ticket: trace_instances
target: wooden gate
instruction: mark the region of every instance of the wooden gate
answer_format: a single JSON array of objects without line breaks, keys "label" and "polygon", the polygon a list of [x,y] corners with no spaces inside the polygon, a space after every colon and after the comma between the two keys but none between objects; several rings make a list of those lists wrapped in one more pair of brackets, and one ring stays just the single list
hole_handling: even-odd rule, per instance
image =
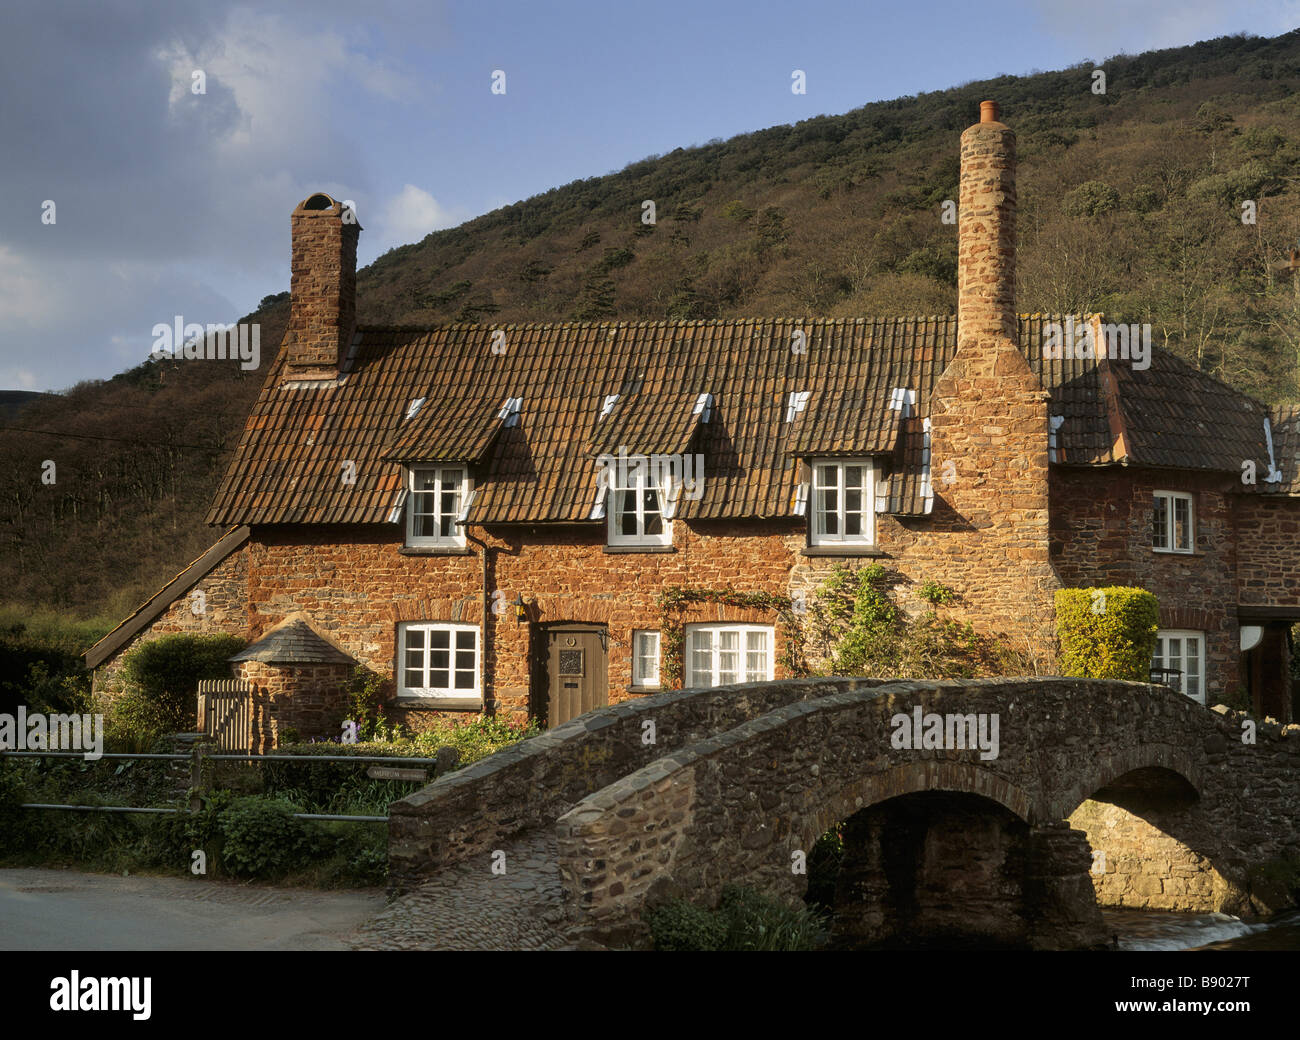
[{"label": "wooden gate", "polygon": [[214,741],[217,750],[221,752],[252,754],[252,692],[248,683],[235,679],[201,680],[198,689],[198,729]]}]

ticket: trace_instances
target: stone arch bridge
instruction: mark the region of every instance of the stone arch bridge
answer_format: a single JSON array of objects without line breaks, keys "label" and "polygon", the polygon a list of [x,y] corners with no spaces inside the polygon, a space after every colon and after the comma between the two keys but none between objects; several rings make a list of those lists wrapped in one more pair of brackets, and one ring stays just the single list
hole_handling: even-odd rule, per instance
[{"label": "stone arch bridge", "polygon": [[1112,681],[1037,678],[960,681],[798,680],[666,693],[598,710],[437,781],[390,808],[390,878],[402,890],[451,862],[484,857],[514,834],[553,829],[566,912],[573,930],[605,941],[634,942],[645,935],[640,915],[648,903],[673,895],[713,906],[727,883],[746,884],[792,902],[803,898],[809,878],[799,869],[821,834],[844,821],[844,852],[836,885],[836,938],[848,944],[886,943],[936,934],[1041,948],[1084,948],[1105,942],[1098,903],[1242,913],[1278,909],[1288,901],[1253,869],[1282,855],[1300,856],[1300,727],[1261,726],[1249,743],[1241,719],[1210,711],[1167,687]]}]

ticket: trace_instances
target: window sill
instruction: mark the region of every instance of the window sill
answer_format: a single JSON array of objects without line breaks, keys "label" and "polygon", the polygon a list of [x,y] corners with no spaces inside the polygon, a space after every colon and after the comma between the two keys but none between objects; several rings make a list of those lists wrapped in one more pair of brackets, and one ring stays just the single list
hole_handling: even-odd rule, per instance
[{"label": "window sill", "polygon": [[1193,551],[1189,552],[1152,548],[1153,555],[1164,557],[1185,558],[1198,558],[1208,555],[1205,551]]},{"label": "window sill", "polygon": [[675,547],[671,545],[614,545],[606,544],[603,551],[608,554],[647,553],[672,553],[676,551]]},{"label": "window sill", "polygon": [[665,688],[659,685],[652,686],[644,685],[629,685],[624,688],[626,692],[633,695],[648,695],[666,692]]},{"label": "window sill", "polygon": [[889,555],[874,545],[818,545],[804,547],[801,554],[806,557],[882,557]]},{"label": "window sill", "polygon": [[414,546],[404,545],[399,550],[399,554],[407,556],[467,556],[476,555],[475,550],[468,547],[446,546]]},{"label": "window sill", "polygon": [[407,695],[397,697],[393,704],[397,707],[409,710],[426,710],[431,711],[454,710],[466,710],[483,711],[484,703],[481,698],[469,697],[424,697]]}]

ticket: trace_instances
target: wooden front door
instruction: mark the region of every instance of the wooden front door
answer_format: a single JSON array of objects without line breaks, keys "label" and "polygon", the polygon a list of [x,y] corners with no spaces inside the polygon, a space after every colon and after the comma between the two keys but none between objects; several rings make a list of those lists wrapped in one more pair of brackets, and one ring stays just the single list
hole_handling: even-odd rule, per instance
[{"label": "wooden front door", "polygon": [[547,727],[555,727],[583,713],[608,704],[607,659],[604,641],[604,630],[593,626],[575,626],[550,629],[547,633],[547,658],[548,690]]}]

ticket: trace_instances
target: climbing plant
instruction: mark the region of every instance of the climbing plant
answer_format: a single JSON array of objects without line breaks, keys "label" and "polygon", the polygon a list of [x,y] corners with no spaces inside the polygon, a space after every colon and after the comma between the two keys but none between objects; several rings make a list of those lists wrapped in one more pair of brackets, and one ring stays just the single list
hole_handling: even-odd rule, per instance
[{"label": "climbing plant", "polygon": [[781,624],[785,638],[785,647],[780,659],[783,667],[793,676],[807,675],[803,649],[803,635],[793,600],[789,596],[768,592],[742,592],[731,589],[710,589],[672,586],[665,589],[659,597],[662,663],[661,676],[663,687],[670,689],[682,689],[686,615],[693,606],[703,603],[718,603],[739,608],[774,611]]}]

